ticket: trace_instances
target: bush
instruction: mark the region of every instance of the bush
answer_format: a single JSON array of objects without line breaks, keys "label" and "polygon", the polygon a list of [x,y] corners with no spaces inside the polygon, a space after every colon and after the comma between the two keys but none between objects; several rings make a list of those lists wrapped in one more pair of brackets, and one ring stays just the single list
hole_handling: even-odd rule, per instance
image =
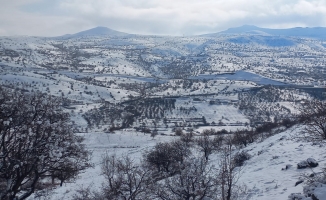
[{"label": "bush", "polygon": [[234,161],[235,165],[241,167],[239,166],[243,166],[245,161],[250,159],[251,157],[252,156],[248,153],[244,151],[241,152],[237,153],[236,153],[233,158],[233,163]]},{"label": "bush", "polygon": [[176,136],[181,136],[183,134],[183,130],[180,128],[176,128],[175,131],[174,131]]},{"label": "bush", "polygon": [[178,165],[179,167],[179,164],[184,162],[185,158],[189,156],[191,153],[189,149],[183,142],[179,141],[175,141],[171,142],[159,143],[155,145],[154,149],[151,150],[145,153],[143,157],[148,166],[156,168],[158,172],[166,172],[172,174],[173,174],[179,170]]},{"label": "bush", "polygon": [[147,134],[151,133],[151,130],[148,128],[142,128],[140,131],[144,133],[149,133]]},{"label": "bush", "polygon": [[295,120],[292,120],[288,118],[286,118],[282,120],[280,124],[286,127],[286,128],[290,128],[291,127],[297,123]]},{"label": "bush", "polygon": [[219,131],[216,131],[216,134],[228,134],[229,132],[225,129],[223,129]]},{"label": "bush", "polygon": [[232,143],[237,146],[242,146],[246,147],[248,144],[252,143],[256,140],[257,136],[255,132],[254,131],[244,130],[239,130],[233,133]]},{"label": "bush", "polygon": [[274,128],[278,127],[278,123],[268,122],[266,123],[265,123],[262,125],[257,127],[256,130],[257,133],[269,132]]},{"label": "bush", "polygon": [[120,127],[111,126],[109,129],[109,132],[113,132],[117,130],[120,130],[122,128]]}]

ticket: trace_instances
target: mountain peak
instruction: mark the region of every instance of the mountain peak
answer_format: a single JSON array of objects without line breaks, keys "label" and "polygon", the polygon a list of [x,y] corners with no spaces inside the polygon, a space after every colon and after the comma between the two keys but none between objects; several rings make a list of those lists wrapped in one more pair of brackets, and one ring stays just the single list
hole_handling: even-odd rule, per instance
[{"label": "mountain peak", "polygon": [[243,25],[239,27],[246,28],[260,28],[254,25]]},{"label": "mountain peak", "polygon": [[102,26],[98,26],[96,27],[85,31],[95,30],[104,31],[111,30],[112,32],[112,29]]},{"label": "mountain peak", "polygon": [[103,35],[118,36],[127,35],[127,33],[120,32],[106,27],[100,26],[87,30],[74,34],[76,36],[84,36],[91,35],[89,36]]},{"label": "mountain peak", "polygon": [[60,37],[74,37],[91,36],[102,36],[106,35],[111,36],[123,36],[130,35],[127,33],[121,32],[102,26],[98,26],[94,28],[93,28],[83,31],[73,34],[65,35]]},{"label": "mountain peak", "polygon": [[259,30],[259,32],[262,28],[252,25],[245,25],[238,27],[230,28],[225,31],[220,32],[223,33],[233,34],[234,32],[234,34],[239,33],[244,33],[248,32],[255,31]]}]

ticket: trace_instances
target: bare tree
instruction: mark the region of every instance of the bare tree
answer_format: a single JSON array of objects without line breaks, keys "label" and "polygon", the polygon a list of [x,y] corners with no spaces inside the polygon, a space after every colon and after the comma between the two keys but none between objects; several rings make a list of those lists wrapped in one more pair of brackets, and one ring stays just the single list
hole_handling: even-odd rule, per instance
[{"label": "bare tree", "polygon": [[220,165],[218,178],[220,189],[220,195],[222,200],[227,200],[236,199],[237,194],[237,183],[240,176],[241,169],[235,161],[234,158],[234,151],[232,143],[231,138],[229,138],[226,145],[223,149],[222,147]]},{"label": "bare tree", "polygon": [[189,133],[184,133],[180,135],[180,141],[182,141],[187,147],[191,147],[191,146],[194,141],[194,136],[193,132],[187,132]]},{"label": "bare tree", "polygon": [[326,102],[321,101],[317,100],[313,100],[311,101],[307,101],[303,106],[301,109],[300,117],[306,126],[305,130],[308,135],[307,139],[314,140],[325,140],[326,138]]},{"label": "bare tree", "polygon": [[195,141],[196,144],[200,150],[201,151],[202,151],[206,160],[207,162],[209,158],[209,157],[214,151],[218,150],[222,143],[223,137],[221,136],[214,136],[214,138],[210,137],[209,135],[205,134],[205,135],[198,137]]},{"label": "bare tree", "polygon": [[87,167],[89,154],[81,143],[84,139],[73,133],[73,129],[69,114],[63,112],[61,108],[61,103],[60,99],[39,93],[27,93],[20,90],[13,90],[0,87],[0,199],[25,199],[38,189],[37,185],[40,184],[40,180],[46,180],[45,178],[50,176],[60,179],[61,184],[66,181],[75,177],[79,171]]},{"label": "bare tree", "polygon": [[103,175],[105,176],[106,181],[103,186],[102,194],[104,199],[111,200],[118,200],[120,199],[129,200],[146,199],[147,189],[148,185],[150,181],[150,172],[141,166],[137,165],[132,161],[130,157],[126,156],[118,160],[115,155],[109,156],[107,154],[104,158],[102,168]]},{"label": "bare tree", "polygon": [[167,200],[183,199],[184,200],[202,200],[206,198],[216,199],[216,193],[218,185],[216,183],[216,177],[213,176],[213,168],[207,164],[206,160],[193,158],[188,160],[183,163],[182,171],[174,176],[167,178],[162,182],[158,182],[155,191],[155,195],[158,199]]},{"label": "bare tree", "polygon": [[184,143],[178,140],[176,141],[161,143],[159,143],[155,145],[154,149],[153,149],[149,151],[144,154],[144,159],[149,167],[153,167],[157,169],[159,173],[160,172],[166,172],[169,174],[175,174],[178,170],[179,172],[179,163],[183,163],[186,157],[188,157],[191,153],[191,152],[188,146]]},{"label": "bare tree", "polygon": [[238,130],[233,133],[232,143],[238,146],[242,146],[246,147],[249,144],[254,142],[257,138],[257,136],[254,131],[246,130]]}]

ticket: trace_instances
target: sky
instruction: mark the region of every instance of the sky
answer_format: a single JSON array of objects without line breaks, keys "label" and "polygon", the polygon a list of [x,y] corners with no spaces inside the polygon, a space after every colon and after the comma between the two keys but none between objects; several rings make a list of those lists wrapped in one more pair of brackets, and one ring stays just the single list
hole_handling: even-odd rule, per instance
[{"label": "sky", "polygon": [[103,26],[126,33],[152,35],[195,35],[222,31],[232,27],[236,27],[244,25],[254,25],[266,28],[281,28],[326,26],[326,0],[0,0],[0,36],[26,35],[33,36],[57,36],[75,33],[99,26]]}]

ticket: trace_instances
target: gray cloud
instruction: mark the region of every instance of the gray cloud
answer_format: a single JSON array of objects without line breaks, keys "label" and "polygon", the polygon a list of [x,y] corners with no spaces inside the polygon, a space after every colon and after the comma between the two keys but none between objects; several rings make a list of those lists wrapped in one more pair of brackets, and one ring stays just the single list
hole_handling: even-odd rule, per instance
[{"label": "gray cloud", "polygon": [[97,26],[106,26],[113,29],[130,33],[147,34],[190,35],[221,31],[230,27],[239,26],[245,24],[250,24],[264,27],[283,28],[298,26],[326,26],[326,1],[322,0],[246,0],[50,0],[11,0],[1,3],[0,14],[0,35],[33,35],[56,36],[80,31]]}]

